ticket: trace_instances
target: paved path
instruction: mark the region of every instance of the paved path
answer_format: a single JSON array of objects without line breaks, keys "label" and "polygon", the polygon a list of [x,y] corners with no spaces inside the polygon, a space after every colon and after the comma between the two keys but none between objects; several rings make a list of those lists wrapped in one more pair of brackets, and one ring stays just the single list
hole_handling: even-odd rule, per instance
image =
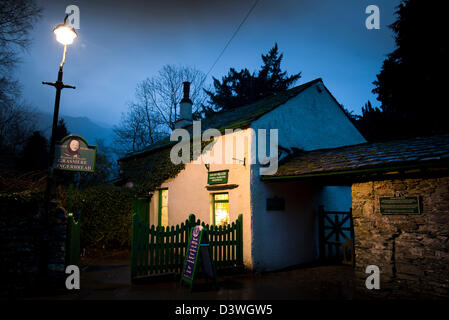
[{"label": "paved path", "polygon": [[86,269],[81,271],[81,289],[46,298],[57,299],[145,299],[156,300],[215,299],[226,300],[230,299],[241,300],[265,299],[272,300],[280,299],[284,300],[297,299],[319,300],[328,299],[352,299],[354,295],[354,274],[351,268],[343,266],[324,266],[304,268],[286,271],[257,274],[249,273],[233,275],[222,275],[218,277],[219,283],[218,290],[206,285],[205,280],[198,280],[198,285],[192,293],[185,283],[182,287],[178,281],[160,281],[142,284],[131,284],[130,279],[130,268],[127,260],[117,260],[113,261],[104,261],[91,264]]}]

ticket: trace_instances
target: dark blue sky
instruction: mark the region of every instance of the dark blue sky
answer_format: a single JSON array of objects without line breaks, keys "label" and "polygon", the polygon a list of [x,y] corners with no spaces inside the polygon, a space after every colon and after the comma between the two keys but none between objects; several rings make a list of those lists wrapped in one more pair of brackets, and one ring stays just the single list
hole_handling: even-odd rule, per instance
[{"label": "dark blue sky", "polygon": [[[69,48],[64,73],[64,82],[77,86],[76,90],[64,89],[61,101],[61,113],[74,116],[86,116],[100,123],[114,124],[118,123],[121,113],[126,111],[126,103],[133,98],[137,82],[154,75],[164,64],[177,64],[193,66],[206,73],[255,0],[166,0],[162,1],[134,0],[101,0],[61,1],[39,0],[44,8],[43,17],[32,32],[34,42],[23,56],[23,61],[17,70],[26,100],[40,110],[52,113],[54,98],[54,88],[42,85],[40,81],[55,81],[63,47],[56,41],[52,32],[55,25],[62,22],[66,6],[74,4],[79,6],[81,14],[79,36]],[[400,0],[261,0],[208,77],[210,83],[213,76],[220,78],[232,67],[239,69],[246,67],[251,71],[258,69],[261,64],[260,53],[266,53],[276,41],[284,55],[283,69],[290,73],[303,72],[298,84],[320,77],[341,104],[359,114],[363,104],[369,99],[377,106],[377,102],[371,92],[375,78],[386,55],[395,48],[391,30],[386,27],[394,21],[394,9]],[[370,3],[380,7],[381,30],[367,30],[365,26],[365,9]]]}]

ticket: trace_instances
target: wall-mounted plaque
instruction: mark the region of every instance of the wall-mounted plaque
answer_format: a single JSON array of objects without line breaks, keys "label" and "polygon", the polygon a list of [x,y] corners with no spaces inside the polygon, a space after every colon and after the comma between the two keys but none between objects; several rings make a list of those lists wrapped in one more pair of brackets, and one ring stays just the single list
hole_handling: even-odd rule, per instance
[{"label": "wall-mounted plaque", "polygon": [[223,170],[219,171],[212,171],[208,172],[208,183],[209,185],[220,184],[226,184],[228,181],[228,174],[229,170]]},{"label": "wall-mounted plaque", "polygon": [[411,215],[415,214],[416,215],[421,214],[420,196],[395,196],[393,197],[379,197],[379,202],[381,215],[382,214],[388,215],[393,214],[407,214]]}]

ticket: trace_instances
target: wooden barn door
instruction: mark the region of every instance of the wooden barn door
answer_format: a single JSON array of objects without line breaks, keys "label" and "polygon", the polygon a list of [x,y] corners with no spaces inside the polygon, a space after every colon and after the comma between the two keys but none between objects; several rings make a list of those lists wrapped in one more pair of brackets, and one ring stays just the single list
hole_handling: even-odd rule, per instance
[{"label": "wooden barn door", "polygon": [[353,224],[352,213],[351,208],[348,212],[332,211],[325,211],[323,206],[320,206],[318,211],[319,229],[319,244],[320,258],[321,262],[328,264],[347,264],[353,266],[355,265],[354,231]]}]

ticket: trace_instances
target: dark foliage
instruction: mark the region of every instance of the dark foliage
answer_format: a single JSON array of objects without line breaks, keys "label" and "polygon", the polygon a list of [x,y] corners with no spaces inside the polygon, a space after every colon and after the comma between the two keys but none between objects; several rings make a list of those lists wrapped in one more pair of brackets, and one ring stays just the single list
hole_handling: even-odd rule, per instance
[{"label": "dark foliage", "polygon": [[0,194],[10,193],[27,192],[39,192],[43,191],[46,185],[46,172],[42,171],[28,171],[28,172],[8,170],[0,170]]},{"label": "dark foliage", "polygon": [[84,248],[112,248],[117,249],[128,248],[130,244],[133,202],[135,199],[135,193],[132,189],[116,187],[111,185],[101,185],[74,192],[73,199],[73,210],[79,218],[81,225],[81,246]]},{"label": "dark foliage", "polygon": [[111,180],[116,172],[117,167],[113,160],[106,154],[101,153],[97,152],[96,156],[95,167],[95,172],[91,173],[81,173],[80,180],[80,187],[81,189],[106,183]]},{"label": "dark foliage", "polygon": [[251,73],[246,68],[238,71],[231,67],[228,75],[224,76],[220,81],[214,77],[214,84],[215,92],[205,90],[210,99],[210,106],[204,107],[204,111],[206,116],[215,111],[228,110],[252,103],[270,95],[286,90],[290,87],[301,77],[301,73],[290,76],[284,71],[282,71],[280,66],[284,55],[279,53],[277,43],[266,55],[262,55],[263,64],[257,74],[255,72]]},{"label": "dark foliage", "polygon": [[48,141],[39,131],[35,131],[27,140],[24,147],[21,157],[19,161],[20,169],[24,171],[42,171],[46,170],[48,162]]},{"label": "dark foliage", "polygon": [[386,124],[390,120],[386,116],[381,109],[372,106],[369,100],[362,109],[362,115],[357,117],[356,125],[361,131],[364,136],[368,141],[387,140],[390,136],[390,132],[382,129]]},{"label": "dark foliage", "polygon": [[369,140],[380,140],[448,132],[449,128],[447,124],[449,119],[444,95],[448,70],[448,42],[444,33],[446,21],[443,1],[433,1],[405,0],[399,5],[396,12],[398,19],[390,26],[393,31],[397,48],[387,57],[377,78],[373,92],[381,103],[381,110],[366,106],[360,121],[360,128]]},{"label": "dark foliage", "polygon": [[56,143],[60,142],[64,137],[70,134],[66,126],[65,120],[62,118],[60,119],[59,119],[55,132],[55,139]]},{"label": "dark foliage", "polygon": [[[0,167],[7,168],[15,168],[14,162],[11,160],[17,157],[28,137],[34,131],[33,116],[32,109],[22,101],[20,84],[14,77],[14,69],[20,61],[20,56],[23,51],[28,48],[31,41],[30,34],[35,24],[41,16],[41,10],[35,0],[2,0],[0,3],[0,154]],[[7,158],[1,157],[8,154]]]},{"label": "dark foliage", "polygon": [[35,23],[41,16],[42,9],[37,4],[35,0],[2,0],[0,3],[0,104],[4,103],[10,98],[14,96],[17,91],[17,86],[15,80],[11,78],[11,72],[19,61],[19,52],[28,47],[31,40],[30,35]]}]

